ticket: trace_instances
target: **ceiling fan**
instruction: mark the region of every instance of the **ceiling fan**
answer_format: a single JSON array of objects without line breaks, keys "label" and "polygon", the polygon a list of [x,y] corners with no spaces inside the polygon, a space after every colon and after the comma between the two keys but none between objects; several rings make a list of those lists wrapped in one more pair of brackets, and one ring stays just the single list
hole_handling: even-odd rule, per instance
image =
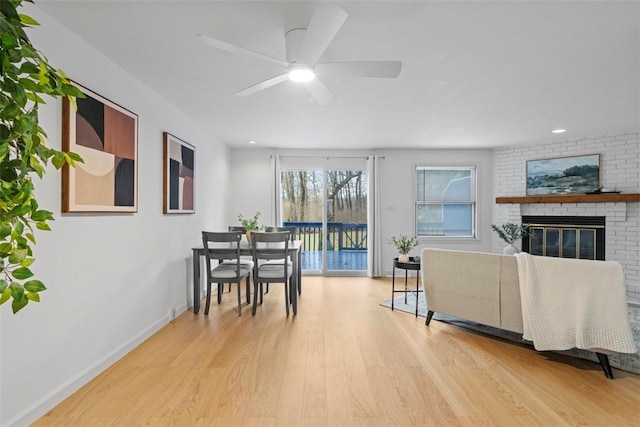
[{"label": "ceiling fan", "polygon": [[317,76],[339,75],[353,77],[397,78],[402,68],[402,63],[398,61],[357,61],[322,63],[317,62],[345,22],[348,15],[343,9],[329,3],[322,2],[318,4],[311,18],[308,28],[295,28],[285,33],[286,61],[251,50],[244,48],[201,34],[195,36],[199,41],[212,47],[236,54],[242,55],[266,62],[284,68],[285,72],[236,92],[235,95],[243,96],[250,95],[283,82],[290,80],[302,83],[317,102],[321,105],[326,105],[336,100],[335,96],[331,91]]}]

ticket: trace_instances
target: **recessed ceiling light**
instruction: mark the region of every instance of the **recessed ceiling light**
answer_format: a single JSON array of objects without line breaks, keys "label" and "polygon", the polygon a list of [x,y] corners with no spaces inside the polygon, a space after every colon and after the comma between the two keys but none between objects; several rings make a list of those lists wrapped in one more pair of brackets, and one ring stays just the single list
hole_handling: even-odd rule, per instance
[{"label": "recessed ceiling light", "polygon": [[247,142],[250,144],[256,144],[256,141],[255,140],[251,140]]},{"label": "recessed ceiling light", "polygon": [[566,132],[566,129],[556,129],[552,130],[552,133],[558,134]]},{"label": "recessed ceiling light", "polygon": [[288,75],[289,79],[295,82],[309,82],[315,78],[315,73],[310,68],[301,67],[295,68],[290,71]]}]

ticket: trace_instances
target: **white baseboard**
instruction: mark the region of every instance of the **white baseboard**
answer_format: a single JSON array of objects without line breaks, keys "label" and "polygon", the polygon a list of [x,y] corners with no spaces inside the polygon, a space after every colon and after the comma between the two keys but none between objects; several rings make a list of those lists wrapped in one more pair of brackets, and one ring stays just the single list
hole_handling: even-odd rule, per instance
[{"label": "white baseboard", "polygon": [[[169,315],[166,315],[142,332],[74,377],[64,383],[40,399],[12,418],[7,421],[4,427],[20,427],[29,425],[37,420],[61,402],[101,373],[129,352],[154,334],[163,327],[169,323],[170,319]],[[183,313],[186,309],[186,304],[176,309],[176,313]]]},{"label": "white baseboard", "polygon": [[183,313],[188,310],[189,306],[187,303],[185,303],[173,309],[172,317],[171,315],[170,317],[170,321],[172,321]]}]

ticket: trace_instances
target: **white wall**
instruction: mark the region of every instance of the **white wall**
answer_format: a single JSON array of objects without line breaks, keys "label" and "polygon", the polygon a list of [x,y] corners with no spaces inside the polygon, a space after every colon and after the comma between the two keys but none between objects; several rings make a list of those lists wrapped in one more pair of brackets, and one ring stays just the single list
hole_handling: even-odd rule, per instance
[{"label": "white wall", "polygon": [[[600,154],[600,171],[601,185],[627,193],[640,193],[640,134],[632,131],[624,134],[542,143],[525,147],[519,146],[504,148],[495,150],[495,196],[524,196],[526,191],[526,162],[529,160],[587,154]],[[561,215],[584,216],[605,216],[606,236],[605,259],[622,263],[626,279],[627,292],[630,300],[640,301],[640,203],[575,203],[507,204],[495,205],[494,212],[495,223],[512,222],[520,222],[522,215]],[[498,252],[504,243],[494,236],[493,249]]]},{"label": "white wall", "polygon": [[[14,317],[8,303],[0,307],[0,425],[26,425],[41,415],[169,321],[172,314],[183,312],[192,301],[190,248],[200,244],[200,230],[222,228],[228,173],[228,149],[156,94],[33,6],[27,6],[23,12],[36,18],[43,25],[29,33],[34,44],[45,53],[53,65],[64,70],[69,77],[139,115],[138,214],[106,214],[61,215],[60,210],[61,179],[60,172],[50,167],[42,182],[35,177],[36,194],[41,206],[54,212],[53,232],[36,232],[34,272],[47,286],[40,303],[31,303]],[[168,131],[196,146],[196,215],[162,215],[162,133]],[[49,136],[49,145],[59,149],[61,145],[61,102],[51,99],[40,111],[41,124]]]},{"label": "white wall", "polygon": [[393,259],[397,254],[395,248],[387,242],[391,236],[401,234],[414,235],[415,169],[415,165],[477,166],[478,180],[477,204],[478,208],[478,239],[463,239],[422,238],[420,247],[413,250],[412,254],[419,254],[421,247],[436,247],[480,251],[489,251],[491,247],[490,225],[492,216],[493,196],[492,150],[391,150],[359,151],[274,150],[253,147],[231,150],[231,194],[227,211],[229,224],[237,224],[237,214],[250,215],[257,210],[263,213],[261,217],[266,225],[273,225],[270,170],[270,155],[275,154],[286,156],[329,156],[333,157],[379,155],[384,157],[380,165],[381,232],[384,243],[383,258],[384,262],[383,271],[390,273]]}]

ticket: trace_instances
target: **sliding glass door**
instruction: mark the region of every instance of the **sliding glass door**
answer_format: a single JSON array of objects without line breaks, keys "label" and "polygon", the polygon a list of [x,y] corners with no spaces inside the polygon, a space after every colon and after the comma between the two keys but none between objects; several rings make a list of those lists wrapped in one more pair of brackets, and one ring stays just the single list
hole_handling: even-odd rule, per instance
[{"label": "sliding glass door", "polygon": [[367,188],[366,171],[359,169],[303,169],[287,168],[280,171],[280,202],[282,225],[297,227],[296,238],[303,241],[302,267],[306,274],[338,275],[365,275],[367,270]]},{"label": "sliding glass door", "polygon": [[367,197],[366,172],[362,170],[329,170],[325,172],[326,190],[326,209],[325,216],[327,220],[326,271],[331,273],[348,271],[367,272]]}]

